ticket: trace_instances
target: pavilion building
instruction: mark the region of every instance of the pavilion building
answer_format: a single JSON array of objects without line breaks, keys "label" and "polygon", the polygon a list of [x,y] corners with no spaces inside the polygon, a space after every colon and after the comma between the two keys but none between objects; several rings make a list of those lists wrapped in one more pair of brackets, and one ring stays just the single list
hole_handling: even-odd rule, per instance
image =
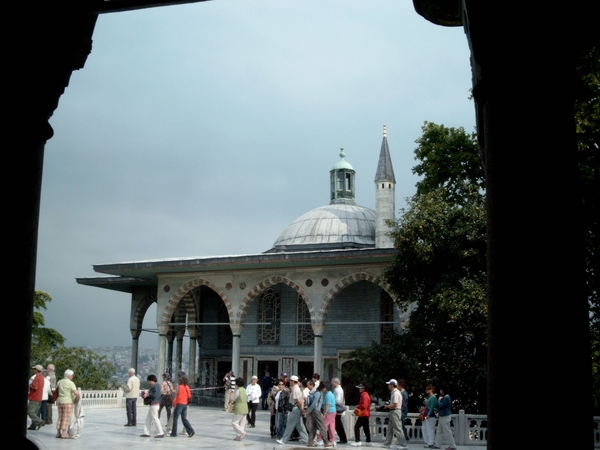
[{"label": "pavilion building", "polygon": [[145,313],[153,303],[157,303],[156,321],[159,334],[158,373],[178,371],[183,354],[184,337],[189,338],[189,379],[202,386],[220,385],[222,375],[230,369],[248,380],[253,373],[262,377],[267,370],[273,377],[284,371],[302,376],[318,372],[326,379],[342,375],[343,366],[352,350],[389,340],[395,330],[400,331],[407,321],[410,310],[398,310],[386,284],[381,278],[382,271],[393,261],[395,251],[386,221],[395,219],[395,181],[385,127],[375,179],[376,211],[355,204],[355,170],[346,160],[342,149],[339,162],[330,170],[330,203],[305,213],[289,225],[266,252],[239,256],[198,257],[94,265],[94,271],[110,276],[77,279],[78,284],[131,293],[132,367],[137,367],[137,346]]}]

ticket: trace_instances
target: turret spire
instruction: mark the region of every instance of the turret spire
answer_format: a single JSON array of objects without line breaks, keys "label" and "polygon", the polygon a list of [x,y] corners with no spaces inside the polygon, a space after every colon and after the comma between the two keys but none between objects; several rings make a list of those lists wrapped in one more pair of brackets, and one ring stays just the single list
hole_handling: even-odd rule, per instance
[{"label": "turret spire", "polygon": [[390,229],[387,224],[387,221],[395,221],[395,185],[396,183],[392,164],[387,139],[387,128],[385,124],[383,127],[383,136],[377,170],[375,177],[376,191],[376,248],[390,248],[394,246],[393,239],[389,236]]}]

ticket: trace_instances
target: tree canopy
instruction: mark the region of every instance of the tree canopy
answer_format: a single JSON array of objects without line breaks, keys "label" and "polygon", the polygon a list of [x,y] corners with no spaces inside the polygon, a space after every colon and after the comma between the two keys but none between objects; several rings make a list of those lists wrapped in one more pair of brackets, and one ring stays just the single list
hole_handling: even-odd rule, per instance
[{"label": "tree canopy", "polygon": [[45,327],[45,321],[42,310],[46,310],[52,299],[48,293],[36,290],[34,298],[34,309],[32,333],[31,365],[39,364],[43,366],[51,362],[55,365],[56,373],[59,378],[64,371],[68,369],[75,371],[73,380],[80,389],[106,389],[108,385],[108,380],[115,371],[115,367],[104,358],[91,350],[78,347],[64,347],[65,338],[56,330]]},{"label": "tree canopy", "polygon": [[426,121],[415,152],[418,165],[412,170],[424,177],[417,184],[417,193],[408,200],[408,208],[401,210],[401,218],[393,225],[391,233],[398,251],[393,264],[386,269],[383,275],[400,306],[404,308],[413,306],[407,329],[388,344],[374,344],[371,348],[355,351],[356,364],[351,365],[353,371],[352,378],[381,383],[372,375],[382,371],[373,367],[379,362],[386,370],[385,376],[406,379],[415,395],[410,401],[419,403],[427,383],[437,384],[443,381],[450,382],[454,407],[473,412],[486,412],[486,371],[487,357],[486,334],[487,321],[486,278],[486,229],[484,183],[484,171],[479,157],[474,135],[466,133],[463,128],[449,128]]}]

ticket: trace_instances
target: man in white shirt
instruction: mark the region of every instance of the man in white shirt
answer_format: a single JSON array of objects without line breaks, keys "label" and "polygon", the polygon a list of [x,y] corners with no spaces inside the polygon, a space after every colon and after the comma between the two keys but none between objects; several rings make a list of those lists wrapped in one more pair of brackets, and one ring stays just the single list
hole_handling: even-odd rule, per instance
[{"label": "man in white shirt", "polygon": [[383,447],[390,448],[395,433],[398,440],[400,450],[404,450],[408,449],[407,442],[402,427],[402,415],[401,411],[402,407],[402,397],[400,392],[397,388],[398,383],[394,378],[386,382],[391,393],[390,401],[388,405],[384,405],[384,409],[389,410],[389,422],[388,424],[386,441],[384,442]]},{"label": "man in white shirt", "polygon": [[[336,403],[336,412],[337,410],[335,421],[336,428],[336,432],[340,439],[339,444],[347,444],[347,438],[343,424],[342,420],[342,416],[345,411],[345,403],[344,392],[341,386],[339,378],[332,378],[332,384],[334,387],[333,391]],[[343,409],[343,411],[339,411]]]},{"label": "man in white shirt", "polygon": [[293,375],[290,379],[291,390],[290,399],[290,403],[295,404],[292,410],[288,415],[287,422],[284,434],[281,439],[277,440],[276,442],[281,445],[285,444],[289,439],[294,429],[297,429],[300,435],[300,443],[307,444],[308,440],[308,436],[302,417],[305,413],[303,395],[299,386],[300,382],[297,376]]}]

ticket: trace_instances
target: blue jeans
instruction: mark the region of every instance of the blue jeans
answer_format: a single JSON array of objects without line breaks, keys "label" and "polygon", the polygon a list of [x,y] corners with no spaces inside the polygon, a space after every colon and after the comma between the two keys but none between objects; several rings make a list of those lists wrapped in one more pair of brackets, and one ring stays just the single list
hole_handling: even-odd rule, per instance
[{"label": "blue jeans", "polygon": [[181,404],[177,404],[174,411],[173,416],[173,424],[171,432],[171,436],[177,436],[177,423],[179,416],[181,416],[181,420],[184,427],[188,434],[191,435],[196,434],[187,419],[187,411],[188,405]]}]

